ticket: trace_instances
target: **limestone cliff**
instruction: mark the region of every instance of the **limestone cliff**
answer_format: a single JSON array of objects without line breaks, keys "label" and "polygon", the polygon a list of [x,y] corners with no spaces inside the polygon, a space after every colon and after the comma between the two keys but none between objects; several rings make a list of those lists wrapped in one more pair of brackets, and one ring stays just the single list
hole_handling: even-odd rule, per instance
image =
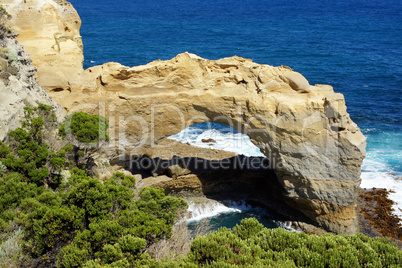
[{"label": "limestone cliff", "polygon": [[48,90],[67,90],[75,85],[75,81],[79,80],[83,69],[83,46],[79,30],[81,25],[81,21],[76,11],[69,2],[62,0],[0,0],[0,5],[3,6],[12,17],[9,23],[9,27],[19,34],[18,41],[22,44],[32,60],[34,65],[37,69],[37,79],[39,84]]},{"label": "limestone cliff", "polygon": [[[106,149],[111,155],[118,154],[122,157],[137,154],[142,150],[157,157],[160,143],[165,138],[176,133],[190,125],[205,121],[211,121],[229,125],[248,135],[272,163],[272,167],[282,188],[284,202],[303,213],[317,225],[333,232],[354,233],[354,215],[357,190],[360,183],[360,169],[365,153],[366,140],[355,123],[350,118],[347,112],[343,95],[334,92],[331,86],[323,85],[312,86],[303,76],[287,67],[275,67],[258,64],[244,58],[234,57],[214,61],[201,58],[193,54],[183,53],[168,61],[155,61],[143,66],[127,67],[117,63],[109,63],[78,72],[82,62],[82,51],[78,48],[67,53],[77,53],[75,57],[65,57],[63,50],[70,43],[80,49],[79,20],[73,10],[69,19],[62,15],[73,8],[63,0],[61,9],[55,1],[41,0],[37,6],[39,14],[48,6],[42,30],[30,29],[25,35],[31,37],[20,41],[37,48],[36,63],[39,69],[39,81],[51,91],[51,96],[68,111],[84,110],[105,115],[110,121],[110,148]],[[61,68],[48,69],[42,72],[39,66],[49,58],[46,51],[52,51],[50,59],[57,59],[56,66],[71,66],[78,78],[72,81],[69,76],[50,79],[52,75],[58,76]],[[23,2],[9,11],[12,15],[25,14],[35,17]],[[70,38],[58,48],[54,33],[66,34],[66,28],[70,30]],[[29,20],[21,19],[15,25]],[[51,85],[46,86],[47,81],[52,81]],[[73,28],[70,21],[76,22]],[[176,147],[171,146],[172,153]],[[49,30],[51,36],[45,34]]]},{"label": "limestone cliff", "polygon": [[63,118],[63,112],[60,106],[52,100],[47,91],[38,85],[34,77],[36,70],[31,64],[31,60],[21,45],[16,41],[14,33],[3,33],[1,37],[0,46],[0,140],[3,140],[9,131],[19,127],[24,118],[23,109],[26,105],[33,106],[42,103],[55,107],[55,111],[59,118]]},{"label": "limestone cliff", "polygon": [[333,91],[332,87],[325,85],[311,86],[303,76],[287,67],[275,67],[257,64],[249,60],[238,57],[227,58],[215,61],[204,59],[192,54],[185,53],[167,61],[156,61],[143,66],[129,68],[116,63],[110,63],[85,70],[86,81],[81,90],[51,92],[52,97],[69,111],[80,109],[103,112],[111,121],[112,146],[122,149],[136,146],[151,147],[157,155],[157,143],[164,138],[177,133],[187,126],[204,121],[211,121],[229,125],[248,135],[252,140],[270,160],[287,197],[285,202],[301,211],[319,225],[329,230],[350,233],[354,231],[354,212],[357,189],[360,182],[360,167],[365,154],[365,138],[347,113],[343,95]]}]

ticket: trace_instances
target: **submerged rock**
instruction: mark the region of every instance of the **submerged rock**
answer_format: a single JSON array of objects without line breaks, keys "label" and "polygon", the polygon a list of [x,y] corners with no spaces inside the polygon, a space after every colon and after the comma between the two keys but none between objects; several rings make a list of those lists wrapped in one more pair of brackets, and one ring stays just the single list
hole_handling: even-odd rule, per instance
[{"label": "submerged rock", "polygon": [[201,141],[204,143],[216,143],[216,141],[214,139],[210,138],[208,139],[202,139]]}]

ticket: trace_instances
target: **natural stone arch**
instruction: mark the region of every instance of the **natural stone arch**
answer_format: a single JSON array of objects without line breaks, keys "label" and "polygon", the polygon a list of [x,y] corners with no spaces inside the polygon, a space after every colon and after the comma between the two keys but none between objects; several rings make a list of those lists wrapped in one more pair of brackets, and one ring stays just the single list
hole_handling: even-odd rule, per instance
[{"label": "natural stone arch", "polygon": [[347,113],[343,95],[333,92],[332,87],[324,85],[311,86],[303,76],[287,67],[275,67],[257,64],[243,58],[235,57],[213,61],[204,59],[192,54],[184,53],[168,61],[155,61],[143,66],[129,68],[116,63],[109,63],[86,70],[82,77],[82,87],[71,92],[67,91],[51,92],[52,96],[67,110],[71,111],[91,106],[88,111],[101,113],[107,116],[111,123],[110,135],[112,139],[111,146],[115,148],[126,149],[140,145],[156,152],[159,141],[182,130],[190,125],[207,120],[228,125],[248,135],[253,143],[275,164],[275,171],[279,180],[287,193],[286,202],[293,207],[301,211],[318,225],[330,231],[348,233],[354,232],[354,213],[357,191],[360,181],[360,167],[365,154],[365,138]]}]

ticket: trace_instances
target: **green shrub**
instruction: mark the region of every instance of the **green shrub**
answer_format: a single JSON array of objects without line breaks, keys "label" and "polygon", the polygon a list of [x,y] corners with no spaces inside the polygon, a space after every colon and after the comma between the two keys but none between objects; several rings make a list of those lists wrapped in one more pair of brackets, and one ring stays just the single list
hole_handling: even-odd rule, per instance
[{"label": "green shrub", "polygon": [[118,171],[114,173],[111,179],[112,179],[121,184],[127,187],[131,188],[135,188],[136,182],[134,177],[132,176],[126,175],[123,173]]},{"label": "green shrub", "polygon": [[65,244],[71,237],[78,226],[76,226],[76,218],[81,216],[74,213],[66,207],[51,207],[43,206],[29,215],[30,222],[27,226],[27,232],[29,237],[33,237],[34,245],[32,251],[39,256],[44,254],[56,246]]},{"label": "green shrub", "polygon": [[156,217],[165,219],[169,226],[173,223],[177,214],[177,211],[188,207],[184,200],[180,198],[176,198],[169,196],[165,196],[163,189],[157,189],[154,187],[149,187],[141,190],[139,194],[140,198],[135,203],[139,210],[143,212]]},{"label": "green shrub", "polygon": [[12,138],[14,143],[18,143],[19,144],[12,149],[3,143],[0,142],[1,151],[9,153],[0,155],[2,162],[10,169],[25,175],[29,182],[33,182],[39,185],[43,185],[45,180],[50,174],[48,169],[45,165],[49,155],[49,151],[47,145],[41,145],[37,142],[33,140],[29,133],[23,129],[19,128],[9,133],[10,137]]},{"label": "green shrub", "polygon": [[[138,200],[134,200],[135,178],[119,172],[113,174],[112,178],[102,182],[88,176],[85,170],[74,168],[70,170],[71,175],[67,183],[61,183],[61,171],[72,164],[69,160],[74,160],[77,167],[81,159],[89,156],[90,149],[95,147],[81,148],[79,144],[67,145],[57,152],[52,151],[46,143],[48,138],[45,134],[50,133],[56,124],[55,116],[50,106],[40,105],[34,108],[26,107],[24,111],[25,120],[20,128],[10,132],[7,143],[0,142],[1,175],[0,180],[0,227],[3,231],[14,224],[24,227],[24,247],[29,256],[37,260],[31,263],[27,258],[26,266],[38,265],[37,261],[42,262],[49,261],[54,263],[56,254],[59,267],[81,267],[91,259],[98,259],[93,265],[110,265],[110,267],[122,267],[153,264],[157,263],[144,253],[146,247],[162,238],[170,237],[171,227],[179,212],[187,207],[184,200],[165,196],[164,192],[155,188],[141,190]],[[67,118],[66,122],[60,129],[60,133],[68,134],[66,130],[71,130],[76,139],[80,141],[93,143],[109,139],[106,134],[107,120],[102,117],[89,115],[84,113],[76,113]],[[45,189],[49,185],[54,188]]]},{"label": "green shrub", "polygon": [[89,256],[89,252],[84,248],[78,248],[76,245],[72,244],[73,245],[68,245],[62,248],[62,249],[58,256],[59,261],[58,266],[67,268],[74,267],[82,267],[82,265],[86,262],[87,262]]},{"label": "green shrub", "polygon": [[45,137],[44,133],[54,128],[56,121],[56,117],[51,106],[40,104],[36,107],[24,107],[24,111],[25,121],[22,122],[22,126],[8,133],[8,140],[7,144],[0,141],[0,161],[11,171],[15,171],[24,175],[26,181],[36,183],[38,186],[55,182],[58,184],[59,180],[51,178],[54,174],[50,173],[55,169],[59,169],[65,165],[65,153],[67,147],[63,148],[59,153],[52,152],[44,141]]},{"label": "green shrub", "polygon": [[[142,258],[143,252],[147,246],[161,238],[169,237],[171,232],[171,223],[179,211],[186,207],[184,200],[165,196],[164,192],[153,188],[141,191],[138,200],[134,201],[133,190],[119,183],[124,183],[125,179],[120,173],[114,174],[113,178],[102,183],[83,174],[75,168],[72,173],[69,192],[66,194],[64,204],[70,207],[74,207],[83,211],[83,229],[78,232],[72,243],[62,250],[58,256],[59,262],[68,268],[74,260],[77,266],[81,266],[84,262],[76,263],[82,260],[82,255],[78,255],[77,250],[81,249],[88,254],[88,259],[94,258],[100,260],[96,265],[116,265],[121,262],[133,263]],[[87,265],[95,265],[93,262]]]},{"label": "green shrub", "polygon": [[129,207],[131,201],[134,196],[133,191],[121,185],[110,179],[102,183],[95,179],[89,177],[81,181],[78,185],[71,188],[66,198],[66,205],[79,207],[85,210],[85,226],[88,226],[92,221],[102,219],[111,219],[116,217],[116,213]]},{"label": "green shrub", "polygon": [[0,178],[0,219],[2,220],[0,223],[0,228],[4,228],[9,221],[13,221],[17,216],[18,212],[18,209],[21,210],[21,206],[24,202],[25,199],[34,198],[43,191],[43,187],[37,187],[37,185],[32,183],[28,183],[24,181],[25,179],[23,175],[18,173],[13,172],[7,174]]},{"label": "green shrub", "polygon": [[264,227],[261,223],[259,223],[257,219],[253,218],[248,218],[250,219],[244,219],[241,224],[234,227],[233,232],[242,239],[246,239],[250,237],[254,236],[260,232]]},{"label": "green shrub", "polygon": [[230,265],[245,267],[251,266],[258,267],[264,266],[273,267],[398,267],[402,261],[402,253],[395,244],[391,244],[388,239],[370,238],[360,234],[349,236],[328,234],[320,236],[294,232],[289,232],[282,229],[270,229],[262,228],[256,219],[245,219],[232,230],[222,228],[204,237],[198,237],[191,243],[191,250],[188,257],[195,264],[210,267],[231,267]]},{"label": "green shrub", "polygon": [[125,252],[135,255],[139,254],[142,250],[144,250],[147,243],[146,244],[146,240],[141,238],[135,237],[131,235],[126,235],[119,238],[118,242],[123,252]]},{"label": "green shrub", "polygon": [[[63,139],[67,138],[70,143],[71,141],[72,149],[68,151],[68,157],[76,167],[87,170],[94,165],[93,159],[90,154],[96,152],[103,142],[109,140],[109,136],[107,134],[108,124],[108,120],[102,116],[89,114],[84,112],[76,112],[67,116],[66,116],[63,124],[59,129],[59,134]],[[63,162],[57,162],[57,164],[63,164]],[[61,157],[62,160],[63,155]]]},{"label": "green shrub", "polygon": [[67,152],[71,151],[73,150],[73,146],[70,144],[68,144],[61,149],[60,152],[52,154],[50,162],[51,166],[58,170],[58,172],[60,172],[62,167],[63,169],[66,165],[67,161],[66,156]]},{"label": "green shrub", "polygon": [[220,228],[219,230],[203,237],[198,237],[191,243],[191,250],[189,254],[190,259],[198,264],[204,265],[216,261],[231,264],[235,264],[244,265],[251,264],[252,261],[251,250],[245,241],[233,233],[230,229],[224,228]]},{"label": "green shrub", "polygon": [[88,143],[96,143],[103,140],[108,141],[109,137],[107,134],[108,125],[108,121],[105,117],[98,115],[92,115],[87,113],[81,112],[76,112],[72,114],[67,116],[66,116],[64,124],[59,128],[59,132],[61,136],[65,137],[69,136],[73,136],[77,140],[81,142]]}]

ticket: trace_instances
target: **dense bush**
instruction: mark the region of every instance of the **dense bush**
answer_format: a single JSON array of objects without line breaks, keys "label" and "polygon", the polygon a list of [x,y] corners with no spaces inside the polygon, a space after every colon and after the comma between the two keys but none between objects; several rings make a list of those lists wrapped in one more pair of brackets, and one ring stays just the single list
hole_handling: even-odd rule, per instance
[{"label": "dense bush", "polygon": [[[32,182],[38,185],[47,185],[53,188],[57,188],[61,180],[60,172],[69,166],[75,166],[86,169],[93,165],[93,160],[90,154],[97,150],[96,142],[109,139],[106,133],[108,125],[106,119],[101,116],[91,115],[81,112],[75,113],[66,117],[66,121],[58,131],[64,136],[71,129],[75,138],[80,141],[90,142],[90,147],[74,142],[71,144],[65,141],[57,140],[54,134],[57,129],[57,123],[55,114],[51,106],[40,104],[36,107],[24,107],[25,120],[20,128],[8,133],[8,141],[4,143],[0,141],[0,160],[6,169],[23,174],[28,182]],[[53,150],[45,140],[50,138],[54,142],[60,145],[55,147],[62,149]],[[4,170],[1,166],[0,176]]]},{"label": "dense bush", "polygon": [[69,154],[69,157],[72,161],[74,166],[84,169],[88,171],[94,165],[93,158],[90,156],[99,149],[105,141],[109,141],[109,137],[107,134],[108,124],[108,120],[102,116],[98,115],[93,115],[83,112],[75,112],[75,113],[68,115],[59,129],[58,133],[64,140],[70,142],[72,149]]},{"label": "dense bush", "polygon": [[[10,132],[6,143],[0,142],[0,228],[4,237],[15,232],[15,228],[21,226],[24,230],[23,250],[29,259],[22,265],[28,266],[49,265],[56,263],[58,258],[58,265],[62,267],[74,267],[81,266],[92,259],[100,264],[146,262],[151,258],[144,253],[145,249],[158,240],[170,237],[172,226],[178,212],[186,207],[184,200],[165,196],[162,190],[151,188],[142,190],[134,201],[135,178],[116,171],[109,180],[102,182],[87,175],[87,171],[77,168],[70,169],[71,177],[64,183],[61,179],[61,171],[78,165],[80,156],[88,154],[88,148],[81,149],[80,144],[59,142],[61,149],[56,152],[48,146],[48,135],[54,135],[51,130],[56,130],[56,118],[51,107],[42,104],[37,107],[25,107],[25,120],[20,128]],[[60,132],[66,134],[66,130],[70,129],[77,140],[92,143],[107,139],[107,120],[102,117],[89,115],[84,113],[76,113],[66,118],[66,123],[61,127]],[[52,183],[52,188],[47,187]]]},{"label": "dense bush", "polygon": [[24,107],[25,120],[20,127],[15,130],[8,133],[8,140],[7,144],[0,141],[0,160],[10,171],[14,171],[24,175],[27,182],[31,183],[35,183],[39,186],[49,183],[59,183],[60,178],[52,172],[65,166],[65,153],[70,147],[63,148],[58,154],[51,150],[48,145],[44,142],[44,133],[45,129],[51,129],[56,122],[56,118],[51,106],[40,104],[36,107]]},{"label": "dense bush", "polygon": [[134,177],[130,176],[126,176],[126,175],[118,171],[113,174],[112,179],[121,184],[127,187],[134,188],[135,188],[135,181]]},{"label": "dense bush", "polygon": [[24,175],[16,173],[10,173],[0,179],[0,193],[1,225],[3,232],[7,227],[9,222],[13,221],[25,227],[25,248],[32,258],[51,258],[61,250],[58,256],[60,267],[74,267],[81,266],[89,260],[98,259],[103,264],[109,264],[116,261],[122,261],[132,263],[142,258],[145,248],[162,238],[170,237],[171,227],[178,212],[186,207],[184,200],[165,196],[162,190],[150,188],[141,191],[138,199],[134,201],[134,193],[132,189],[125,186],[116,181],[116,177],[125,182],[135,183],[135,178],[118,173],[103,183],[86,175],[84,171],[74,168],[69,182],[65,185],[61,185],[59,192],[44,190],[35,184],[24,182]]},{"label": "dense bush", "polygon": [[[63,249],[59,255],[60,264],[64,267],[71,267],[82,266],[87,260],[96,259],[102,264],[110,264],[117,261],[133,263],[142,258],[145,248],[155,242],[159,239],[169,237],[171,233],[171,226],[178,211],[183,210],[186,206],[185,200],[165,196],[162,190],[158,190],[152,187],[144,189],[140,192],[138,200],[132,202],[132,196],[128,196],[127,187],[120,185],[113,192],[110,187],[117,185],[113,178],[103,183],[104,191],[92,184],[96,188],[93,192],[94,196],[98,196],[107,193],[106,202],[102,203],[103,198],[100,198],[101,204],[96,203],[98,208],[94,217],[87,220],[89,224],[87,228],[81,230],[74,239],[72,243]],[[93,216],[93,207],[90,200],[89,205],[85,212],[91,211]],[[85,190],[79,192],[89,192]],[[112,200],[113,204],[108,202]],[[107,214],[102,212],[106,210]]]},{"label": "dense bush", "polygon": [[256,219],[245,219],[232,230],[224,228],[203,237],[198,237],[191,243],[191,250],[187,258],[198,265],[210,267],[227,267],[238,266],[245,267],[249,266],[260,267],[270,266],[275,267],[399,267],[402,262],[402,252],[398,250],[395,244],[390,244],[389,238],[370,238],[359,233],[352,236],[327,234],[319,236],[295,232],[289,232],[282,229],[271,229],[263,228]]},{"label": "dense bush", "polygon": [[59,131],[60,135],[66,137],[73,136],[77,140],[81,142],[88,143],[96,143],[100,141],[108,141],[109,137],[107,134],[108,124],[108,120],[102,116],[96,115],[91,115],[87,113],[81,112],[76,112],[65,117],[65,123],[60,127]]}]

